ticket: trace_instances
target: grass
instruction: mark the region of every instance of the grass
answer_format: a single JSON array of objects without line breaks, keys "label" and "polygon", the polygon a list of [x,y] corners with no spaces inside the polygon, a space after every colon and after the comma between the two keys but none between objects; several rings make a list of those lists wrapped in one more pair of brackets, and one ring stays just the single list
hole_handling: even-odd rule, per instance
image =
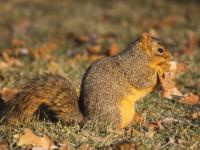
[{"label": "grass", "polygon": [[[22,62],[23,66],[16,66],[0,70],[0,89],[7,87],[18,88],[26,79],[31,77],[36,74],[41,74],[44,72],[55,72],[69,78],[74,82],[78,89],[81,82],[82,75],[87,67],[91,62],[83,58],[86,51],[87,44],[78,44],[76,39],[83,35],[115,35],[111,38],[103,38],[101,41],[102,51],[109,49],[109,44],[115,42],[121,50],[142,32],[147,31],[159,35],[167,41],[171,46],[176,60],[189,62],[189,67],[188,71],[178,77],[177,81],[179,89],[184,93],[192,92],[196,94],[200,95],[200,36],[199,7],[200,3],[197,1],[153,1],[137,0],[133,2],[128,0],[124,2],[118,0],[104,1],[97,0],[93,1],[88,0],[84,1],[74,1],[66,0],[60,1],[46,0],[42,1],[36,0],[32,1],[20,0],[15,0],[11,1],[0,1],[0,53],[5,52]],[[153,138],[136,134],[131,135],[129,134],[116,133],[110,130],[107,131],[100,125],[89,123],[82,127],[77,126],[79,125],[68,126],[50,122],[34,120],[27,123],[23,123],[18,127],[11,127],[4,125],[0,125],[0,141],[8,140],[12,149],[21,149],[15,145],[17,142],[13,135],[22,133],[23,128],[28,127],[32,129],[39,135],[47,134],[59,142],[68,139],[76,148],[84,143],[89,143],[93,148],[106,149],[110,146],[125,141],[135,142],[138,149],[200,149],[200,119],[192,120],[190,116],[192,112],[199,111],[200,105],[190,106],[179,103],[176,98],[172,100],[168,100],[162,97],[160,89],[156,91],[137,103],[137,110],[145,119],[145,123],[141,124],[133,123],[132,128],[144,133],[148,132],[148,123],[161,121],[161,127],[156,128]],[[184,46],[187,46],[189,40],[188,35],[191,31],[195,33],[197,40],[195,47],[195,54],[191,56],[184,54],[178,54]],[[37,56],[31,53],[25,54],[21,53],[22,48],[35,51],[42,47],[45,52]],[[13,39],[21,40],[25,42],[25,46],[21,46],[13,44]],[[44,50],[44,48],[51,49],[50,43],[56,43],[56,48],[51,52]],[[172,118],[176,121],[166,123],[162,121],[168,118]],[[1,55],[0,60],[6,59]],[[166,22],[167,18],[168,16],[170,21]],[[15,51],[8,51],[12,48]],[[75,57],[79,55],[83,57]]]}]

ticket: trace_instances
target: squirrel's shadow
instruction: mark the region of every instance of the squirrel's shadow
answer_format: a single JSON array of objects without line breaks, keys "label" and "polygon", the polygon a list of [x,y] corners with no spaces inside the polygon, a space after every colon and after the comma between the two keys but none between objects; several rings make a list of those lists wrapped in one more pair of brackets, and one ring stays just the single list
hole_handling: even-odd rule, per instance
[{"label": "squirrel's shadow", "polygon": [[55,123],[53,122],[58,122],[59,120],[57,114],[56,115],[55,111],[51,110],[49,106],[44,104],[42,104],[35,113],[35,114],[39,120],[50,120],[48,121]]},{"label": "squirrel's shadow", "polygon": [[0,96],[0,110],[3,110],[5,106],[5,102]]}]

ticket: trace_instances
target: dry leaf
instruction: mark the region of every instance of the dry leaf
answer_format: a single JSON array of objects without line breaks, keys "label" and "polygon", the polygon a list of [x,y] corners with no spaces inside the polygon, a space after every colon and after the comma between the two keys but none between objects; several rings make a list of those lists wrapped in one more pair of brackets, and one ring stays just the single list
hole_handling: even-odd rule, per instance
[{"label": "dry leaf", "polygon": [[9,143],[10,142],[4,141],[0,141],[0,150],[10,150]]},{"label": "dry leaf", "polygon": [[41,47],[30,51],[34,57],[35,56],[37,58],[48,59],[52,59],[51,53],[52,54],[57,48],[57,43],[53,42],[50,42],[45,45]]},{"label": "dry leaf", "polygon": [[23,64],[19,59],[13,58],[11,58],[7,60],[8,64],[11,66],[23,66]]},{"label": "dry leaf", "polygon": [[90,54],[99,54],[101,50],[101,45],[99,44],[92,44],[87,47],[87,52]]},{"label": "dry leaf", "polygon": [[75,38],[76,41],[80,43],[85,43],[90,41],[91,37],[87,35],[80,35],[80,36]]},{"label": "dry leaf", "polygon": [[198,119],[200,116],[200,112],[195,112],[191,114],[193,120],[194,119]]},{"label": "dry leaf", "polygon": [[12,58],[6,58],[6,60],[5,61],[1,61],[0,64],[0,69],[11,69],[15,66],[23,66],[23,63],[18,59],[14,58],[10,57]]},{"label": "dry leaf", "polygon": [[108,53],[108,56],[113,56],[117,54],[118,54],[119,50],[119,48],[117,44],[116,43],[112,43],[110,47],[110,48],[107,53]]},{"label": "dry leaf", "polygon": [[162,126],[160,121],[156,121],[158,122],[149,122],[147,125],[147,127],[149,130],[154,129],[161,129],[162,131],[163,127],[164,126]]},{"label": "dry leaf", "polygon": [[189,105],[194,105],[199,103],[199,96],[192,93],[189,93],[189,94],[182,97],[179,101],[181,103]]},{"label": "dry leaf", "polygon": [[159,78],[164,91],[164,97],[171,99],[173,95],[174,96],[182,96],[182,93],[176,88],[176,84],[175,79],[176,75],[177,63],[173,61],[172,60],[171,65],[169,72],[165,72],[164,75],[160,75],[159,73]]},{"label": "dry leaf", "polygon": [[174,96],[182,96],[182,93],[176,88],[176,84],[174,80],[173,74],[169,72],[167,72],[163,74],[165,75],[163,76],[159,76],[159,78],[161,82],[161,84],[164,90],[164,97],[171,99],[173,95]]},{"label": "dry leaf", "polygon": [[171,117],[172,118],[168,117],[164,117],[166,118],[163,118],[161,122],[166,124],[170,124],[174,122],[178,122],[178,120]]},{"label": "dry leaf", "polygon": [[54,144],[54,142],[50,137],[45,135],[46,136],[40,137],[38,136],[33,133],[32,130],[28,129],[30,128],[25,128],[23,132],[25,133],[22,135],[20,135],[19,140],[17,144],[19,146],[24,146],[24,145],[26,146],[31,145],[36,148],[36,147],[39,148],[46,150],[50,150],[56,147]]},{"label": "dry leaf", "polygon": [[122,142],[124,143],[120,143],[113,146],[113,149],[118,150],[136,150],[137,148],[135,143],[131,142]]},{"label": "dry leaf", "polygon": [[11,42],[13,46],[18,47],[24,47],[26,44],[27,43],[23,40],[21,40],[13,38]]},{"label": "dry leaf", "polygon": [[15,89],[4,87],[1,92],[2,97],[5,101],[9,101],[12,100],[17,92],[17,90]]},{"label": "dry leaf", "polygon": [[145,133],[145,136],[151,139],[153,138],[155,133],[155,129],[161,129],[162,131],[163,128],[160,121],[156,121],[158,122],[150,122],[147,124],[148,132]]},{"label": "dry leaf", "polygon": [[3,61],[1,61],[0,64],[0,70],[3,69],[9,68],[9,67],[8,63],[7,63]]}]

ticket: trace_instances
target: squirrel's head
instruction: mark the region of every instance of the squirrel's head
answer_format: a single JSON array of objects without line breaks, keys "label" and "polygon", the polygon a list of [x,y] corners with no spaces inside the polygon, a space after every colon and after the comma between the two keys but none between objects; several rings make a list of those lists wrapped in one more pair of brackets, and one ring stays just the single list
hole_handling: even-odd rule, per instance
[{"label": "squirrel's head", "polygon": [[149,33],[143,33],[139,40],[140,42],[140,46],[143,51],[147,54],[149,59],[150,59],[150,67],[154,69],[157,73],[163,74],[165,72],[170,70],[171,65],[173,61],[173,58],[166,44],[159,39],[151,36]]}]

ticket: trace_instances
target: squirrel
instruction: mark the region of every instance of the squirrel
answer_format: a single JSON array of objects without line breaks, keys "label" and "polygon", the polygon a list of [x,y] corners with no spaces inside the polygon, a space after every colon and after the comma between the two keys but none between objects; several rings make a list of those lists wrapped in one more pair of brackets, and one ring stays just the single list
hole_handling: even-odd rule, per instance
[{"label": "squirrel", "polygon": [[74,86],[69,80],[59,75],[48,73],[37,76],[29,81],[10,101],[6,102],[4,107],[0,115],[3,121],[9,124],[21,123],[22,121],[31,119],[41,106],[46,105],[51,111],[55,113],[57,118],[62,122],[67,124],[76,123],[82,123],[89,120],[98,120],[104,122],[112,123],[114,127],[121,128],[127,127],[134,119],[136,102],[152,92],[157,84],[159,83],[158,79],[158,75],[164,75],[164,73],[170,69],[173,58],[166,44],[159,39],[150,35],[149,33],[143,33],[140,37],[130,44],[122,51],[115,56],[105,57],[91,64],[86,71],[83,77],[79,97]]}]

